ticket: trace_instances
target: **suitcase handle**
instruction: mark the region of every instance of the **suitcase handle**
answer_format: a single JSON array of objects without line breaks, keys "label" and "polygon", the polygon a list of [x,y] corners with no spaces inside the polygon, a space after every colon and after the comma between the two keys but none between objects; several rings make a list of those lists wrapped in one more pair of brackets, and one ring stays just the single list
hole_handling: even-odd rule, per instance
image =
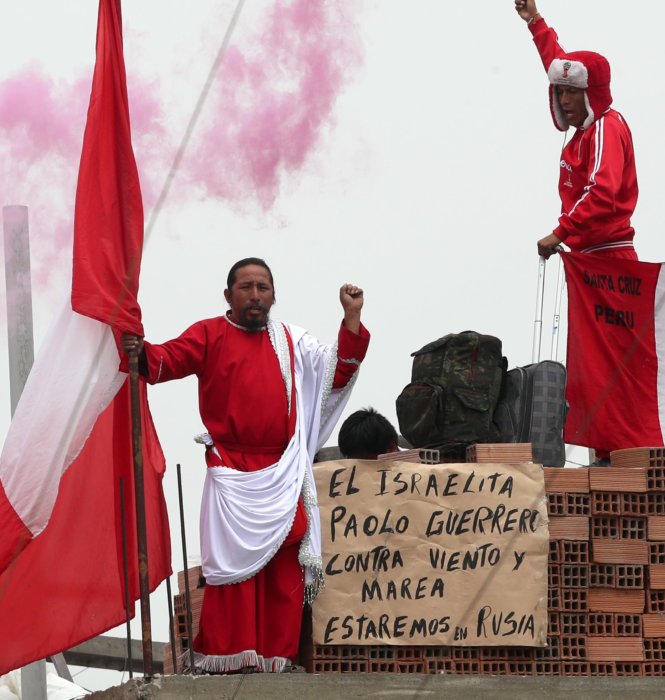
[{"label": "suitcase handle", "polygon": [[542,331],[543,297],[545,280],[546,259],[539,255],[536,300],[536,305],[534,325],[534,331],[532,347],[532,363],[537,363],[540,359]]},{"label": "suitcase handle", "polygon": [[[534,325],[534,331],[532,347],[532,363],[536,363],[540,361],[541,354],[542,332],[542,323],[545,279],[546,259],[539,255],[536,301],[536,307]],[[556,360],[558,352],[558,345],[562,291],[564,283],[563,266],[559,257],[559,265],[556,294],[552,333],[551,359]],[[559,253],[564,251],[563,247],[559,245],[554,248],[554,252]]]},{"label": "suitcase handle", "polygon": [[557,288],[556,286],[555,306],[553,319],[551,352],[550,356],[552,360],[558,361],[558,352],[559,332],[561,309],[563,290],[565,283],[564,265],[560,257],[558,261]]}]

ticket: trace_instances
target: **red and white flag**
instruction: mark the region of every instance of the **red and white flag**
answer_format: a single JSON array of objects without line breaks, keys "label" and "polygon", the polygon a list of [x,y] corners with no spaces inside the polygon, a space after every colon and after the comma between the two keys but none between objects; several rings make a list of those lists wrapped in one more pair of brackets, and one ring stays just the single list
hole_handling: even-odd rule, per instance
[{"label": "red and white flag", "polygon": [[[120,492],[124,492],[129,568],[131,604],[139,597],[128,376],[118,370],[120,358],[114,334],[123,330],[143,334],[137,292],[143,237],[143,214],[138,174],[132,149],[122,41],[120,0],[100,0],[97,33],[97,55],[76,194],[72,298],[60,311],[42,345],[19,402],[0,459],[0,674],[69,648],[120,624],[126,618]],[[162,488],[164,461],[142,388],[141,392],[146,513],[151,591],[171,572],[168,522]]]},{"label": "red and white flag", "polygon": [[586,254],[567,253],[562,255],[568,288],[567,397],[570,407],[563,434],[567,443],[589,447],[606,452],[619,449],[643,446],[662,446],[665,421],[665,276],[663,264],[633,261]]}]

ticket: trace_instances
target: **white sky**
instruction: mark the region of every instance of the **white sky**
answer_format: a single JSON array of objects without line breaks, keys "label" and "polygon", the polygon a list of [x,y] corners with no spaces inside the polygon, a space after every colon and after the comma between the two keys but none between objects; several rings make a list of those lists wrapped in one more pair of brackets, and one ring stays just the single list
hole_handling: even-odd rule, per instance
[{"label": "white sky", "polygon": [[[396,424],[395,399],[410,377],[411,352],[446,333],[472,329],[501,337],[511,367],[531,361],[537,263],[535,241],[553,230],[559,206],[556,186],[562,135],[553,127],[548,109],[546,78],[529,34],[513,9],[513,0],[483,0],[473,5],[432,0],[358,0],[355,4],[364,52],[363,64],[336,103],[334,123],[299,173],[285,177],[276,204],[266,213],[236,211],[220,200],[166,205],[144,251],[140,298],[147,338],[157,342],[175,336],[194,321],[222,313],[226,271],[234,261],[249,254],[264,257],[274,269],[278,302],[273,315],[308,328],[322,340],[333,340],[341,315],[336,292],[346,280],[362,285],[367,293],[363,320],[372,333],[372,344],[347,412],[371,404]],[[652,0],[634,6],[612,0],[553,0],[539,4],[544,17],[557,29],[564,48],[596,50],[606,55],[612,64],[614,105],[625,116],[633,132],[641,197],[634,220],[637,250],[642,260],[663,260],[664,213],[662,206],[661,163],[665,155],[662,21],[665,4]],[[215,6],[224,5],[230,18],[232,1],[124,0],[127,73],[137,70],[157,81],[162,98],[171,108],[167,128],[178,141],[213,59],[201,37],[222,36],[227,24],[211,24]],[[57,78],[92,70],[97,5],[94,1],[0,0],[0,82],[31,63]],[[183,568],[179,542],[175,463],[183,466],[189,553],[198,552],[198,502],[204,475],[203,455],[190,438],[201,430],[194,379],[150,388],[152,412],[169,466],[165,480],[174,543],[173,570]],[[54,309],[67,290],[65,268],[48,287],[34,290],[35,341],[38,348]],[[168,639],[164,586],[152,598],[154,640]],[[240,43],[269,0],[248,0],[234,39]],[[94,690],[120,682],[120,674],[85,671],[75,680]],[[556,262],[549,267],[544,343],[547,355]],[[7,398],[0,406],[0,433],[9,425],[8,376],[0,378]],[[43,172],[43,187],[58,187],[58,180]],[[7,366],[6,343],[0,339],[0,365]],[[31,203],[7,201],[0,181],[0,205]],[[140,638],[140,626],[135,620],[133,635]]]}]

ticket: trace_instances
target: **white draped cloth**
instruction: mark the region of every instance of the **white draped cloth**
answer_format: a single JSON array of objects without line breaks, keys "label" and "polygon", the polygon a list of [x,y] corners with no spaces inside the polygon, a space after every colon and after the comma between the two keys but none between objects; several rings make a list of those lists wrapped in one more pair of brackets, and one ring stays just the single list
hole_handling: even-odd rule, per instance
[{"label": "white draped cloth", "polygon": [[[343,389],[332,389],[337,361],[337,344],[323,345],[304,329],[270,320],[268,329],[280,366],[289,404],[295,394],[296,408],[296,424],[293,436],[279,461],[259,471],[245,472],[224,466],[208,467],[202,498],[200,526],[203,574],[210,585],[237,583],[252,577],[264,567],[279,549],[289,533],[295,516],[298,500],[302,494],[308,521],[307,532],[300,546],[299,561],[305,569],[306,600],[313,600],[323,582],[321,554],[321,526],[312,467],[314,456],[328,439],[348,400],[357,372]],[[287,330],[293,342],[295,367],[295,392],[291,386],[291,364],[286,335]],[[359,363],[352,358],[342,358],[343,361]]]}]

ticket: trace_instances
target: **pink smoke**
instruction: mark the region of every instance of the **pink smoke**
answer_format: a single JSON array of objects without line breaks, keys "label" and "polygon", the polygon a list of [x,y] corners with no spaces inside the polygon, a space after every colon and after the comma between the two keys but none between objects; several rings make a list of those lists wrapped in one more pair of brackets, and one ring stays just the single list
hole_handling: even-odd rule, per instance
[{"label": "pink smoke", "polygon": [[49,153],[64,155],[68,155],[81,144],[76,135],[81,130],[76,128],[82,120],[80,95],[84,87],[80,82],[73,86],[55,84],[33,67],[5,81],[0,94],[0,121],[4,131],[15,137],[11,141],[11,156],[19,161],[29,161],[37,154]]},{"label": "pink smoke", "polygon": [[[79,163],[92,75],[81,76],[71,81],[56,81],[37,68],[28,68],[0,84],[0,201],[3,205],[24,204],[29,207],[32,275],[33,285],[43,288],[70,263],[74,205]],[[163,173],[165,157],[155,145],[164,141],[164,132],[161,122],[161,105],[157,97],[157,86],[131,77],[128,86],[134,129],[134,143],[137,154],[143,150],[146,154],[143,163],[148,174],[142,180],[146,208],[153,205],[159,185],[154,178]]]},{"label": "pink smoke", "polygon": [[[234,37],[214,83],[201,120],[180,168],[179,188],[171,193],[166,204],[191,198],[195,193],[222,198],[239,208],[255,202],[266,211],[277,199],[284,176],[297,172],[317,146],[325,130],[333,124],[335,100],[361,62],[360,40],[353,16],[353,0],[277,0],[261,22],[252,26],[251,39]],[[44,288],[70,264],[76,182],[93,66],[87,73],[69,81],[56,81],[39,68],[27,68],[0,84],[0,205],[25,204],[29,208],[33,285]],[[173,134],[164,127],[165,112],[158,83],[146,81],[128,66],[128,86],[134,148],[140,175],[147,223],[184,131],[184,124]]]},{"label": "pink smoke", "polygon": [[36,284],[46,285],[55,267],[55,261],[72,238],[66,226],[72,207],[76,173],[71,161],[80,150],[85,113],[84,84],[82,80],[72,84],[57,83],[36,68],[29,68],[7,80],[0,87],[0,149],[2,156],[0,187],[0,198],[3,204],[24,204],[29,206],[33,279]]},{"label": "pink smoke", "polygon": [[256,199],[264,209],[270,208],[279,194],[281,177],[302,167],[309,153],[316,147],[325,128],[333,123],[335,101],[341,90],[353,75],[361,60],[360,38],[354,21],[351,0],[278,0],[255,31],[251,41],[241,48],[232,43],[223,61],[205,110],[205,122],[199,131],[185,162],[185,173],[193,183],[203,184],[206,193],[239,204]]}]

